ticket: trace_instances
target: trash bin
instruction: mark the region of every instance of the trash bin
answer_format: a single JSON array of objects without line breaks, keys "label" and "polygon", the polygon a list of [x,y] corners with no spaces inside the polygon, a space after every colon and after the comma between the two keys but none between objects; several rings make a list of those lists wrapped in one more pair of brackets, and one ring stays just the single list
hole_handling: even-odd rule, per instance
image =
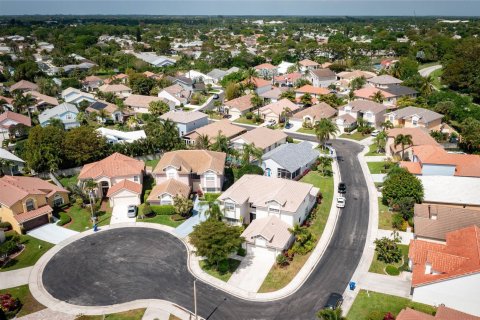
[{"label": "trash bin", "polygon": [[349,283],[349,287],[351,291],[354,291],[356,287],[356,283],[354,281],[350,281]]}]

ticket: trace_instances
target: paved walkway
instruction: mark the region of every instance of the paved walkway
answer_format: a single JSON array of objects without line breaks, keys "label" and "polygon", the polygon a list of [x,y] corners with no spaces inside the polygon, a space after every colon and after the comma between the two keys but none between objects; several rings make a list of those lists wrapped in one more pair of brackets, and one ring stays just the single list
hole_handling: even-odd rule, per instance
[{"label": "paved walkway", "polygon": [[33,237],[50,243],[57,244],[79,233],[78,232],[50,223],[39,227],[27,232],[27,234]]},{"label": "paved walkway", "polygon": [[411,280],[408,273],[403,273],[399,276],[392,276],[379,274],[375,273],[368,272],[359,280],[358,285],[361,289],[373,291],[396,296],[403,297],[410,297]]},{"label": "paved walkway", "polygon": [[3,272],[0,272],[0,290],[4,289],[11,288],[23,285],[28,284],[30,274],[33,267],[27,267],[21,269]]},{"label": "paved walkway", "polygon": [[374,182],[383,183],[386,176],[386,174],[371,174],[373,181]]},{"label": "paved walkway", "polygon": [[110,222],[111,226],[112,224],[127,223],[134,223],[136,220],[136,218],[131,218],[127,217],[128,205],[115,205],[112,209],[112,214]]},{"label": "paved walkway", "polygon": [[16,319],[23,320],[46,320],[44,319],[53,320],[73,320],[77,318],[77,316],[56,311],[52,310],[48,308],[22,317]]},{"label": "paved walkway", "polygon": [[[414,234],[411,232],[406,232],[398,231],[398,235],[401,241],[400,243],[405,245],[409,245],[410,241],[414,239]],[[386,237],[392,239],[393,235],[392,236],[393,231],[391,230],[378,229],[377,236],[377,238],[381,238]]]},{"label": "paved walkway", "polygon": [[364,157],[366,162],[381,162],[387,160],[387,157],[385,156],[366,156]]},{"label": "paved walkway", "polygon": [[247,255],[242,260],[239,266],[232,275],[228,282],[228,284],[250,292],[258,292],[275,261],[274,255],[270,252],[263,252],[259,250],[255,251],[249,251]]}]

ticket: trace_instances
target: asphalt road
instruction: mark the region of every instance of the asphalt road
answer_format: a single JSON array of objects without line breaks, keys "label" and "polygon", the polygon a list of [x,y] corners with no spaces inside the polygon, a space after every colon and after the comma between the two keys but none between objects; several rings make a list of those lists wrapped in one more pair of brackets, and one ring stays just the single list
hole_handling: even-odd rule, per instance
[{"label": "asphalt road", "polygon": [[419,74],[423,77],[427,77],[434,71],[442,68],[442,65],[432,65],[434,66],[427,67],[419,70]]},{"label": "asphalt road", "polygon": [[[57,298],[77,305],[107,305],[126,302],[137,299],[165,299],[193,310],[193,277],[187,270],[186,250],[181,242],[172,235],[152,229],[136,228],[123,228],[100,233],[82,239],[64,248],[47,264],[43,276],[43,283],[48,292]],[[302,287],[292,295],[279,301],[262,303],[246,301],[229,295],[202,282],[197,282],[198,313],[207,319],[314,319],[317,311],[322,308],[331,292],[343,292],[355,270],[361,257],[367,234],[369,211],[368,193],[366,183],[356,156],[362,149],[359,145],[348,141],[338,140],[332,142],[341,160],[339,164],[342,175],[342,181],[347,184],[347,203],[340,216],[331,241],[322,259]]]}]

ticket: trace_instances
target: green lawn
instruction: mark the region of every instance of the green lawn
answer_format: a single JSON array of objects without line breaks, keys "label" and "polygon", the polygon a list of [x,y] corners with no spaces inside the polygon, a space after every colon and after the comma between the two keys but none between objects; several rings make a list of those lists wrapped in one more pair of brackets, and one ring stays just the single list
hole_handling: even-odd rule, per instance
[{"label": "green lawn", "polygon": [[231,258],[228,259],[229,265],[229,270],[225,273],[219,273],[215,268],[208,265],[205,260],[201,260],[200,262],[200,266],[204,271],[210,275],[219,279],[225,282],[227,282],[230,278],[232,274],[237,268],[239,265],[241,261],[234,259],[229,259]]},{"label": "green lawn", "polygon": [[245,117],[241,117],[237,119],[233,122],[236,123],[238,123],[252,125],[258,125],[261,123],[256,123],[253,118],[251,119],[246,119]]},{"label": "green lawn", "polygon": [[340,134],[340,138],[345,138],[354,140],[359,141],[364,139],[368,137],[368,135],[364,135],[358,132],[356,132],[351,134],[345,133],[341,135]]},{"label": "green lawn", "polygon": [[[26,267],[33,266],[38,260],[41,256],[54,246],[53,244],[39,240],[28,235],[20,235],[20,240],[25,246],[25,248],[21,254],[12,260],[5,266],[0,269],[0,272],[9,271],[19,269]],[[14,230],[13,231],[6,232],[7,239],[15,234]]]},{"label": "green lawn", "polygon": [[22,305],[21,309],[17,314],[18,318],[47,308],[34,299],[29,290],[28,285],[24,285],[17,287],[1,290],[0,289],[0,294],[4,294],[9,293],[15,298],[19,299]]},{"label": "green lawn", "polygon": [[386,173],[385,168],[385,162],[381,161],[383,162],[367,162],[367,164],[369,168],[371,174],[379,174]]},{"label": "green lawn", "polygon": [[369,146],[369,152],[365,155],[368,156],[385,156],[385,153],[378,153],[377,150],[377,146],[375,143]]},{"label": "green lawn", "polygon": [[[330,212],[333,199],[334,188],[332,176],[323,177],[319,172],[311,171],[300,180],[303,182],[310,183],[319,188],[323,196],[322,203],[317,208],[316,217],[312,222],[310,228],[312,232],[317,238],[317,244],[322,235]],[[296,275],[303,266],[310,256],[311,252],[305,255],[295,255],[293,259],[287,267],[280,267],[274,264],[264,281],[258,292],[270,292],[278,290],[287,285]]]},{"label": "green lawn", "polygon": [[131,310],[124,312],[118,313],[105,315],[105,316],[101,315],[97,316],[88,316],[84,315],[76,318],[76,320],[141,320],[144,314],[146,309],[133,309],[135,310]]},{"label": "green lawn", "polygon": [[[402,252],[403,258],[403,262],[401,261],[397,262],[399,263],[391,264],[397,268],[401,271],[408,270],[408,256],[409,246],[407,245],[403,245],[399,244],[398,246]],[[381,261],[377,260],[377,253],[375,252],[374,258],[370,267],[369,272],[377,273],[381,274],[385,274],[384,270],[385,268],[388,264],[385,263]]]},{"label": "green lawn", "polygon": [[302,133],[315,135],[315,130],[313,129],[303,128],[303,127],[299,129],[296,132]]},{"label": "green lawn", "polygon": [[138,219],[137,217],[137,221],[141,222],[156,223],[165,225],[176,228],[177,227],[185,221],[186,220],[175,221],[170,218],[173,216],[167,215],[158,215],[158,214],[152,217],[147,217],[143,219]]},{"label": "green lawn", "polygon": [[97,213],[98,223],[97,221],[98,226],[105,226],[110,224],[111,217],[112,213],[112,208],[109,207],[108,203],[105,203],[106,207],[103,211],[102,209],[98,212]]},{"label": "green lawn", "polygon": [[392,224],[392,220],[393,212],[389,211],[387,206],[382,203],[382,197],[378,198],[379,217],[379,221],[378,228],[380,229],[389,230],[393,230]]},{"label": "green lawn", "polygon": [[72,220],[69,224],[64,225],[64,227],[75,231],[81,232],[91,228],[93,226],[91,222],[91,211],[85,208],[82,208],[74,204],[72,207],[66,209],[65,212],[70,216]]},{"label": "green lawn", "polygon": [[152,170],[155,168],[158,163],[160,159],[152,159],[154,160],[149,160],[145,161],[145,165],[152,168]]},{"label": "green lawn", "polygon": [[75,176],[64,177],[60,177],[62,178],[58,179],[61,184],[65,187],[69,187],[67,186],[74,184],[76,185],[78,181],[78,175],[73,175]]},{"label": "green lawn", "polygon": [[403,309],[407,307],[433,315],[437,311],[435,307],[419,303],[413,302],[410,299],[388,295],[370,291],[360,290],[347,316],[347,320],[359,320],[382,319],[386,313],[391,312],[395,317]]}]

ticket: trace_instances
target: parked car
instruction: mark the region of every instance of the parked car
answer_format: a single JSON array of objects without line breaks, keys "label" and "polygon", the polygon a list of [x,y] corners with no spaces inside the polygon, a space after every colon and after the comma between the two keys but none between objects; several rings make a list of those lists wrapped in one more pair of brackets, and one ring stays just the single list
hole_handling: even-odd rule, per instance
[{"label": "parked car", "polygon": [[338,293],[331,293],[324,308],[325,309],[330,309],[334,310],[338,308],[342,305],[343,301],[344,300],[342,295]]},{"label": "parked car", "polygon": [[276,124],[276,120],[271,119],[271,120],[268,121],[269,125],[275,125]]},{"label": "parked car", "polygon": [[374,130],[373,132],[372,130],[371,136],[375,137],[381,132],[378,130]]},{"label": "parked car", "polygon": [[342,194],[346,193],[346,184],[342,182],[341,181],[338,185],[338,193]]},{"label": "parked car", "polygon": [[224,117],[222,118],[228,119],[232,117],[230,114],[226,114],[222,116]]},{"label": "parked car", "polygon": [[214,94],[213,96],[213,100],[214,98],[215,100],[219,99],[219,95],[218,94]]},{"label": "parked car", "polygon": [[129,205],[128,207],[127,216],[130,218],[135,218],[137,214],[137,206],[133,205]]},{"label": "parked car", "polygon": [[346,203],[346,198],[342,196],[336,198],[336,207],[339,208],[344,208]]}]

